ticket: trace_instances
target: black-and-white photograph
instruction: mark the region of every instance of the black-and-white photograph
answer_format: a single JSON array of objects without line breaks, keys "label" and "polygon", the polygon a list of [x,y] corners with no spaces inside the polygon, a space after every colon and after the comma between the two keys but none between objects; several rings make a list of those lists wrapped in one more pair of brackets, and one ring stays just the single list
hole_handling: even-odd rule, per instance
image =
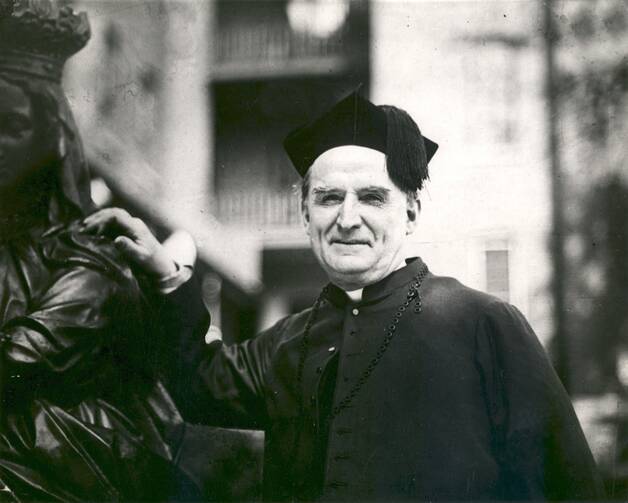
[{"label": "black-and-white photograph", "polygon": [[624,0],[0,0],[0,502],[428,501],[628,501],[628,102],[628,3]]}]

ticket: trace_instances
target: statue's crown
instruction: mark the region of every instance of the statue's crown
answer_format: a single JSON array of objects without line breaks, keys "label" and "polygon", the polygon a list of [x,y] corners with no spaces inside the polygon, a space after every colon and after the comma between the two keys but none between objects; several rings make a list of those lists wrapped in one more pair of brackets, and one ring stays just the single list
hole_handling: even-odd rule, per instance
[{"label": "statue's crown", "polygon": [[85,46],[90,37],[89,23],[85,13],[75,13],[67,0],[0,0],[0,73],[18,73],[37,78],[60,81],[65,61]]}]

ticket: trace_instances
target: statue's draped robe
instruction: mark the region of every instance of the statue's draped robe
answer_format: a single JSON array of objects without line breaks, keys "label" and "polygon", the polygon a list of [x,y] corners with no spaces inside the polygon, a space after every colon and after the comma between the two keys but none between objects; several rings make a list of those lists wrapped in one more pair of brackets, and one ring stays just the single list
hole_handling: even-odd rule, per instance
[{"label": "statue's draped robe", "polygon": [[[467,288],[453,279],[427,274],[420,289],[422,312],[416,313],[412,304],[401,316],[394,337],[366,380],[364,373],[378,353],[394,315],[406,299],[409,287],[423,263],[418,259],[379,282],[364,289],[362,302],[353,305],[342,291],[331,286],[311,327],[301,382],[298,378],[305,329],[312,310],[287,317],[243,345],[210,349],[192,379],[199,415],[210,421],[266,428],[265,475],[266,496],[272,501],[296,498],[343,500],[437,500],[574,499],[595,500],[602,494],[592,457],[569,400],[533,331],[516,308],[491,296]],[[349,396],[349,406],[329,416]]]},{"label": "statue's draped robe", "polygon": [[0,404],[0,481],[11,489],[1,494],[10,499],[71,501],[162,500],[186,488],[176,486],[182,480],[173,463],[182,432],[182,421],[174,405],[151,369],[155,355],[151,354],[151,341],[146,338],[148,322],[138,286],[133,276],[108,241],[80,234],[75,226],[35,229],[0,244],[0,368],[2,400]]},{"label": "statue's draped robe", "polygon": [[156,372],[169,372],[164,363],[164,341],[132,272],[109,240],[80,233],[80,221],[94,209],[90,194],[90,176],[81,141],[67,100],[60,83],[8,70],[0,73],[0,78],[18,86],[50,107],[46,120],[51,124],[36,124],[49,134],[58,134],[60,149],[33,175],[39,183],[29,185],[10,215],[0,215],[0,499],[24,501],[161,501],[196,496],[196,486],[175,466],[185,425]]}]

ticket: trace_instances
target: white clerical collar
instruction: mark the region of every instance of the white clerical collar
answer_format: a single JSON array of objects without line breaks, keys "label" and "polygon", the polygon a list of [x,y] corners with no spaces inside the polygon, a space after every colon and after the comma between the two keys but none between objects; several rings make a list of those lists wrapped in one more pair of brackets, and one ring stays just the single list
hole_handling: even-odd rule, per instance
[{"label": "white clerical collar", "polygon": [[362,299],[363,288],[358,289],[350,291],[345,291],[346,294],[352,302],[356,303],[361,301]]},{"label": "white clerical collar", "polygon": [[[362,300],[363,288],[358,289],[349,291],[345,290],[345,292],[349,299],[354,303],[360,302]],[[402,260],[398,265],[392,272],[394,272],[406,266],[407,265],[405,260]]]}]

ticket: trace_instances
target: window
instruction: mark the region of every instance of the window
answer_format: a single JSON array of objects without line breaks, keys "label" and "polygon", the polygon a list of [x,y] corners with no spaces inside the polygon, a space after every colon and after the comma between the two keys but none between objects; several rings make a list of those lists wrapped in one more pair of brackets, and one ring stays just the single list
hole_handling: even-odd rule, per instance
[{"label": "window", "polygon": [[508,250],[486,250],[486,291],[491,294],[496,296],[506,301],[509,301],[509,254]]}]

